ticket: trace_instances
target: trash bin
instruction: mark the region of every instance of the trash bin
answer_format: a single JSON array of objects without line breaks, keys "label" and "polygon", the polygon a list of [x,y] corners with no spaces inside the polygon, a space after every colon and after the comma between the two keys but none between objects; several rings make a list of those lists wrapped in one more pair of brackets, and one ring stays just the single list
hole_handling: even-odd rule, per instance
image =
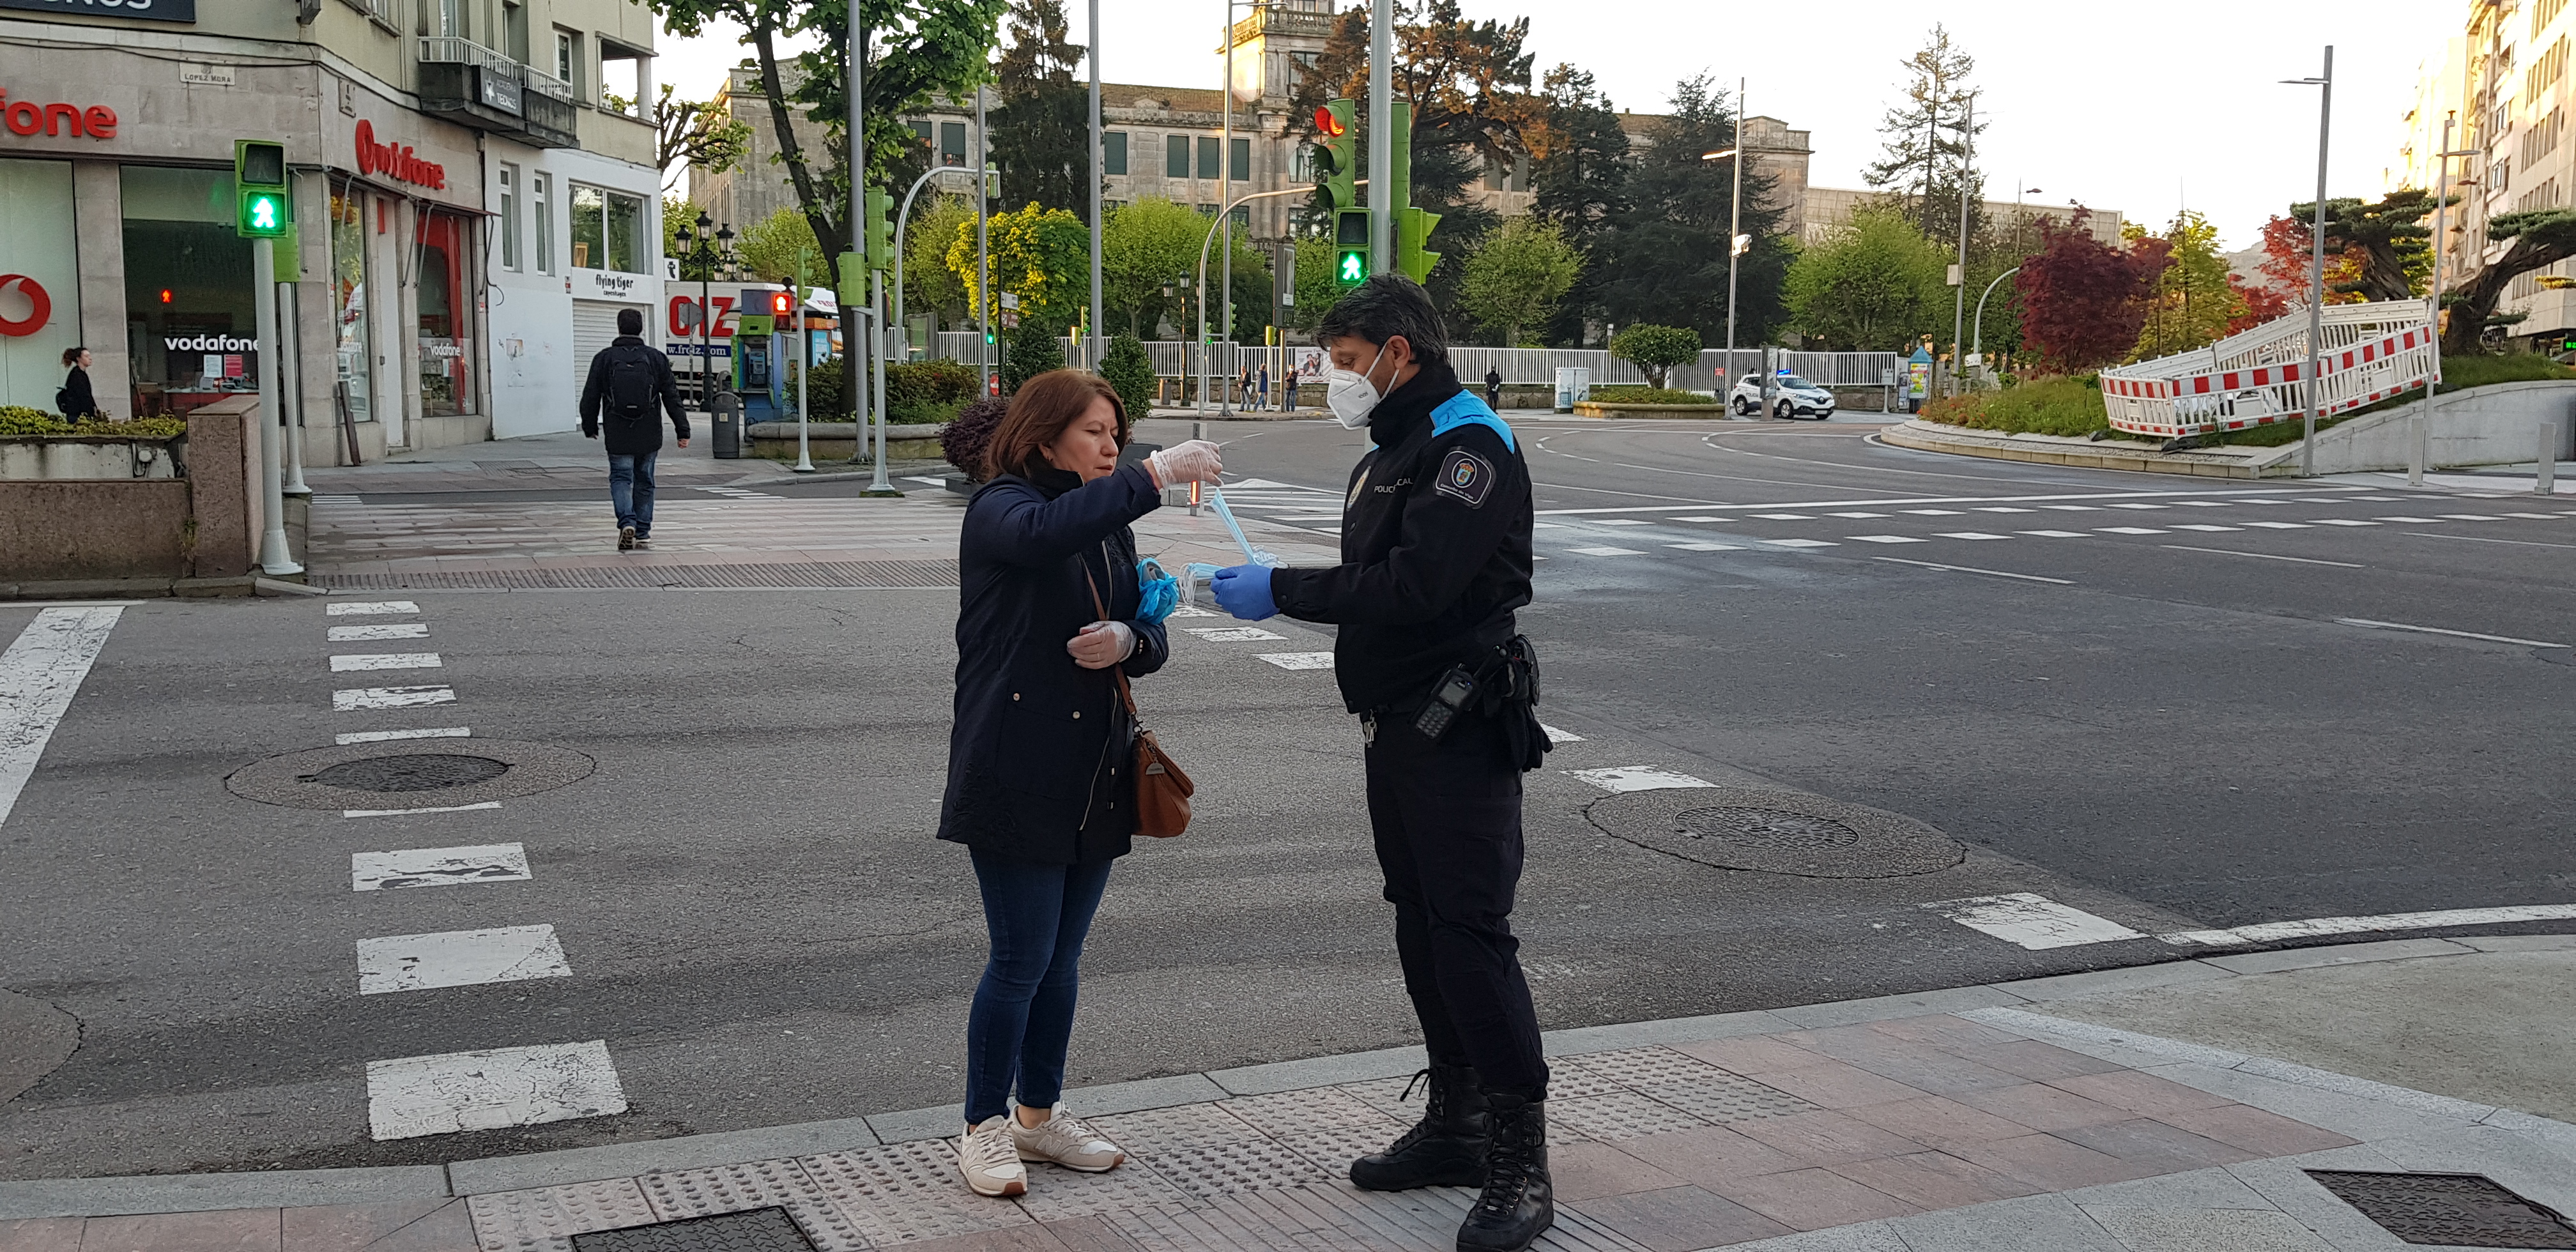
[{"label": "trash bin", "polygon": [[1575,404],[1589,400],[1589,367],[1560,367],[1555,370],[1556,389],[1554,411],[1560,413],[1571,413]]},{"label": "trash bin", "polygon": [[718,391],[710,403],[712,454],[716,459],[740,459],[744,454],[744,433],[741,401],[729,391]]}]

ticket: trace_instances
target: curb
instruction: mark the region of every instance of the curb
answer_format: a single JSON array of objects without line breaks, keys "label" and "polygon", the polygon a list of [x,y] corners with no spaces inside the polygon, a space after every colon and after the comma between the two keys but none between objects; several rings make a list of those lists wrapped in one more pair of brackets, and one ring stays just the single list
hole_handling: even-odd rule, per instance
[{"label": "curb", "polygon": [[28,601],[106,598],[190,598],[322,596],[332,594],[328,589],[257,575],[224,578],[138,578],[38,581],[0,584],[0,601]]},{"label": "curb", "polygon": [[1877,437],[1887,444],[1908,449],[2011,461],[2216,478],[2251,480],[2263,477],[2262,466],[2250,458],[2232,458],[2228,461],[2184,460],[2182,454],[2088,448],[2082,440],[2066,440],[2063,445],[2050,436],[1974,435],[1931,429],[1918,419],[1883,428]]},{"label": "curb", "polygon": [[[959,1130],[962,1106],[949,1105],[842,1119],[418,1166],[0,1181],[0,1221],[435,1199],[623,1178],[660,1171],[698,1168],[943,1137]],[[2323,967],[2504,952],[2576,950],[2576,934],[2516,934],[2370,941],[2248,952],[1863,999],[1543,1032],[1543,1046],[1550,1057],[1838,1026],[1938,1014],[2008,1014],[2034,1003]],[[1407,1076],[1426,1063],[1420,1046],[1278,1062],[1083,1088],[1065,1094],[1087,1114],[1110,1115],[1334,1084]],[[2314,1086],[2365,1082],[2293,1064],[2229,1054],[2232,1065],[2259,1065],[2276,1076],[2318,1074]],[[2408,1099],[2470,1107],[2450,1098],[2408,1091]],[[2069,1022],[2050,1028],[2062,1034],[2101,1029]]]}]

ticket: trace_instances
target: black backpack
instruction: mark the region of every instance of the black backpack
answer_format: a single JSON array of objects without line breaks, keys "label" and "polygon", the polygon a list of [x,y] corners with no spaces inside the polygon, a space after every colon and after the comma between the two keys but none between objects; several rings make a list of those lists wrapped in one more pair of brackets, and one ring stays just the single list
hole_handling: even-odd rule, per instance
[{"label": "black backpack", "polygon": [[657,373],[647,353],[637,350],[620,351],[610,361],[606,391],[610,416],[623,423],[651,422],[657,396]]}]

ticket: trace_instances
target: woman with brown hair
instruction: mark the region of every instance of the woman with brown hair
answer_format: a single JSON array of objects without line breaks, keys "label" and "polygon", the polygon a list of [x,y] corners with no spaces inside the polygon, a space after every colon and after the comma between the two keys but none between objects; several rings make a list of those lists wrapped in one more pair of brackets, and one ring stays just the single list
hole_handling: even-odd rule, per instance
[{"label": "woman with brown hair", "polygon": [[1144,615],[1131,521],[1159,506],[1164,487],[1219,480],[1217,446],[1195,440],[1121,466],[1129,423],[1114,389],[1091,373],[1058,369],[1024,381],[986,449],[986,481],[969,503],[959,545],[961,605],[952,747],[939,838],[968,845],[986,918],[991,952],[969,1011],[965,1134],[958,1147],[961,1171],[973,1191],[991,1197],[1026,1193],[1025,1159],[1096,1173],[1122,1164],[1125,1153],[1070,1114],[1059,1098],[1075,1007],[1080,952],[1115,859],[1128,851],[1135,827],[1131,727],[1109,667],[1140,677],[1161,667],[1169,653],[1160,617]]}]

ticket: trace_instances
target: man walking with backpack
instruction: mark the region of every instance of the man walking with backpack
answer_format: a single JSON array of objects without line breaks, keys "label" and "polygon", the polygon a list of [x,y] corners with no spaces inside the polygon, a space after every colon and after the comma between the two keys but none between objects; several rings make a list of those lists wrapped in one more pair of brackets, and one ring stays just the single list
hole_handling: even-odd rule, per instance
[{"label": "man walking with backpack", "polygon": [[605,449],[610,463],[610,492],[618,526],[620,552],[649,546],[655,489],[654,464],[662,443],[656,409],[666,412],[676,431],[678,447],[685,449],[691,436],[668,358],[642,341],[642,312],[629,308],[617,313],[619,336],[593,358],[579,405],[584,436],[599,438],[603,408],[607,409]]}]

